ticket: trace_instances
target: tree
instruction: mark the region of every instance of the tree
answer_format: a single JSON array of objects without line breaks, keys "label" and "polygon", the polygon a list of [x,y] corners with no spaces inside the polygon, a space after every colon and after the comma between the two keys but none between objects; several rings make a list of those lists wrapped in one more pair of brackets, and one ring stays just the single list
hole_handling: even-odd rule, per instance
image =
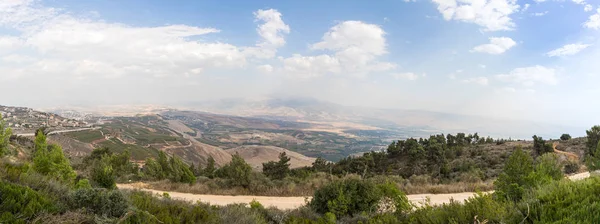
[{"label": "tree", "polygon": [[145,176],[156,180],[161,180],[165,178],[164,173],[161,166],[160,165],[156,160],[152,158],[148,158],[145,163],[144,167],[143,168],[143,172]]},{"label": "tree", "polygon": [[566,141],[571,139],[572,137],[568,134],[562,134],[560,137],[561,140]]},{"label": "tree", "polygon": [[252,167],[248,164],[245,161],[237,152],[236,154],[232,156],[232,160],[227,164],[221,168],[216,171],[216,175],[219,177],[228,179],[233,186],[237,186],[248,187],[251,181],[250,176],[252,172]]},{"label": "tree", "polygon": [[544,153],[553,152],[553,145],[552,147],[551,143],[546,143],[546,142],[542,137],[538,137],[535,135],[533,136],[534,144],[534,150],[536,151],[537,155],[543,155]]},{"label": "tree", "polygon": [[315,161],[312,164],[312,169],[317,172],[329,172],[329,170],[331,166],[329,162],[321,157],[317,157]]},{"label": "tree", "polygon": [[92,167],[90,172],[91,180],[95,182],[98,186],[109,189],[113,189],[116,188],[115,175],[115,171],[111,164],[111,157],[107,155],[103,155],[101,159],[97,160],[94,160]]},{"label": "tree", "polygon": [[10,142],[10,138],[12,134],[12,130],[8,127],[7,127],[5,122],[2,117],[2,115],[0,115],[0,157],[1,157],[8,153],[8,147]]},{"label": "tree", "polygon": [[143,170],[144,174],[148,177],[150,177],[156,180],[161,180],[167,178],[174,182],[193,183],[197,180],[193,172],[188,165],[175,156],[169,158],[163,151],[159,152],[158,161],[151,158],[147,160]]},{"label": "tree", "polygon": [[207,177],[212,179],[214,176],[215,170],[216,172],[216,167],[214,158],[211,156],[209,156],[207,160],[207,166],[205,167],[203,171],[203,175]]},{"label": "tree", "polygon": [[523,151],[520,146],[511,154],[511,155],[505,165],[502,172],[494,183],[496,191],[495,193],[499,198],[517,201],[522,198],[525,188],[531,185],[531,175],[534,170],[532,157]]},{"label": "tree", "polygon": [[533,185],[539,185],[543,184],[548,183],[554,180],[559,180],[563,178],[563,174],[561,164],[558,159],[558,155],[550,153],[546,153],[536,159],[536,163],[532,179],[536,183]]},{"label": "tree", "polygon": [[195,183],[196,179],[196,178],[193,173],[185,163],[175,156],[172,156],[169,161],[169,166],[171,171],[172,172],[167,174],[167,175],[171,181],[176,182],[187,183],[191,184]]},{"label": "tree", "polygon": [[275,180],[279,180],[283,179],[288,176],[288,175],[290,171],[289,167],[290,165],[289,163],[290,159],[286,154],[285,152],[281,152],[279,156],[279,161],[277,162],[272,161],[265,163],[263,163],[263,173],[268,177]]},{"label": "tree", "polygon": [[591,128],[591,129],[586,131],[587,136],[587,140],[586,144],[587,148],[587,155],[596,156],[600,156],[595,154],[596,148],[598,144],[600,141],[600,126],[596,125]]},{"label": "tree", "polygon": [[33,157],[33,169],[37,172],[54,178],[60,181],[68,184],[72,184],[76,175],[71,166],[70,165],[69,160],[65,157],[61,147],[54,144],[48,145],[46,141],[46,135],[42,131],[38,131],[36,138],[34,142],[35,145],[34,149],[35,149]]}]

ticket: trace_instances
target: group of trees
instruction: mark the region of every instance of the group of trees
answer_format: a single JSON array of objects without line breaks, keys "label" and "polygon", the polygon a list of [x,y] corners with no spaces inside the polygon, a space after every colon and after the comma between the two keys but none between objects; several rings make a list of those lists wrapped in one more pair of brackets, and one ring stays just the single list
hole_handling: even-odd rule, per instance
[{"label": "group of trees", "polygon": [[139,169],[137,165],[133,164],[130,160],[130,151],[125,151],[121,153],[113,153],[108,147],[103,147],[93,150],[91,154],[83,159],[83,165],[88,170],[90,179],[97,185],[104,188],[112,189],[116,187],[116,178],[122,176],[133,175],[137,175]]},{"label": "group of trees", "polygon": [[190,166],[186,164],[177,157],[173,156],[169,158],[165,153],[161,151],[158,156],[158,159],[156,160],[152,158],[147,159],[145,164],[143,168],[143,172],[146,176],[157,180],[168,179],[174,182],[191,183],[189,184],[195,183],[196,179],[194,172],[190,170]]},{"label": "group of trees", "polygon": [[533,158],[519,147],[511,155],[505,164],[502,172],[494,183],[495,189],[496,189],[495,194],[500,198],[515,201],[521,200],[525,190],[555,180],[559,180],[563,178],[562,166],[555,154],[548,153],[538,157],[537,158],[535,164]]},{"label": "group of trees", "polygon": [[279,161],[270,161],[266,163],[263,163],[263,174],[264,174],[268,177],[275,180],[279,180],[283,179],[287,176],[289,175],[290,171],[290,162],[289,164],[290,158],[285,154],[287,153],[283,152],[279,155]]}]

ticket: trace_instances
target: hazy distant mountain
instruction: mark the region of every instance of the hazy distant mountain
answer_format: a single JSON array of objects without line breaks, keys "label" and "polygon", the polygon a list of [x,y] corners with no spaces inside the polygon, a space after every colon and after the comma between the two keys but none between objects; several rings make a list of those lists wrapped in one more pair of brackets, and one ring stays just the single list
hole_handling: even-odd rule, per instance
[{"label": "hazy distant mountain", "polygon": [[475,132],[496,137],[507,137],[528,139],[535,134],[550,138],[557,138],[563,133],[570,133],[576,136],[584,135],[585,127],[575,127],[556,125],[551,124],[552,120],[547,123],[493,118],[418,110],[380,109],[361,107],[350,107],[308,98],[282,98],[257,101],[238,99],[233,99],[205,102],[198,102],[186,105],[197,110],[230,115],[299,120],[322,121],[336,121],[353,122],[383,128],[415,128],[433,133]]}]

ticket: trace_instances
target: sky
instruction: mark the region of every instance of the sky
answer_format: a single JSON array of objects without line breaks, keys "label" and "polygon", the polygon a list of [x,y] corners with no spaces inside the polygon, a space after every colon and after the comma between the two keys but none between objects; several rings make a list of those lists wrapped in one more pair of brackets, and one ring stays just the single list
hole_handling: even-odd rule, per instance
[{"label": "sky", "polygon": [[39,108],[75,105],[156,104],[175,106],[187,102],[239,98],[255,100],[286,97],[308,97],[344,105],[380,108],[413,109],[584,126],[600,123],[600,2],[596,0],[438,0],[326,1],[309,0],[295,1],[237,1],[221,0],[189,1],[128,0],[116,1],[42,0],[0,0],[0,104]]}]

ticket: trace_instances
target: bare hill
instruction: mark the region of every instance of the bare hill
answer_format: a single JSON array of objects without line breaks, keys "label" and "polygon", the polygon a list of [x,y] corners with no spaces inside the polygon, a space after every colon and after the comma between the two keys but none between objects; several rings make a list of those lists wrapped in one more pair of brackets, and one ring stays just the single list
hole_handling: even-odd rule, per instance
[{"label": "bare hill", "polygon": [[231,154],[239,153],[242,158],[255,169],[262,169],[262,163],[270,161],[279,161],[279,154],[284,151],[290,159],[290,168],[296,168],[300,167],[311,166],[315,159],[283,148],[272,146],[265,146],[253,145],[251,146],[242,146],[235,148],[227,150],[225,151]]}]

